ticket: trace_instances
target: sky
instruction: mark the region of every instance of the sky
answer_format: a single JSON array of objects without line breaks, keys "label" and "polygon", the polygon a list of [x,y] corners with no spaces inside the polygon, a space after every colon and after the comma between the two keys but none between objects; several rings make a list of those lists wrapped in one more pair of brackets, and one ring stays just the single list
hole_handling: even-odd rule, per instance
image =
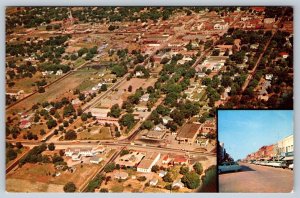
[{"label": "sky", "polygon": [[227,152],[232,156],[234,160],[243,159],[249,154],[258,150],[261,146],[275,144],[280,140],[294,133],[293,124],[293,110],[218,110],[218,137],[219,141],[224,143],[224,146]]}]

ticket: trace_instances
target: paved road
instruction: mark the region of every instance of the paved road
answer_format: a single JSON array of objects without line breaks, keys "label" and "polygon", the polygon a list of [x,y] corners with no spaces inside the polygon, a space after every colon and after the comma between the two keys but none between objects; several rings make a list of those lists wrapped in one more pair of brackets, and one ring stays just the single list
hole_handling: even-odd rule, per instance
[{"label": "paved road", "polygon": [[219,175],[219,191],[222,192],[291,192],[293,189],[293,171],[286,169],[269,167],[263,166],[244,163],[240,163],[242,169],[240,172],[226,173]]}]

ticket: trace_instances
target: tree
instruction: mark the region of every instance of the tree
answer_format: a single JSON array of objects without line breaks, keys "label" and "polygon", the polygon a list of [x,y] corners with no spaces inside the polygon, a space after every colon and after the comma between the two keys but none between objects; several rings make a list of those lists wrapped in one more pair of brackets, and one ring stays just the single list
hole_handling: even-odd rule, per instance
[{"label": "tree", "polygon": [[104,167],[104,171],[107,172],[112,172],[115,168],[115,163],[110,163],[108,164]]},{"label": "tree", "polygon": [[55,146],[54,143],[50,143],[48,146],[48,149],[51,151],[55,150]]},{"label": "tree", "polygon": [[171,173],[169,172],[163,177],[163,181],[168,182],[173,182],[173,180],[171,176]]},{"label": "tree", "polygon": [[48,129],[52,129],[52,128],[57,126],[57,122],[53,119],[52,118],[46,122]]},{"label": "tree", "polygon": [[202,174],[203,170],[202,164],[198,162],[196,162],[193,167],[196,173],[200,175]]},{"label": "tree", "polygon": [[101,192],[105,193],[109,192],[107,188],[101,188],[100,191]]},{"label": "tree", "polygon": [[82,121],[86,121],[88,119],[88,115],[86,113],[82,113],[81,115],[81,119]]},{"label": "tree", "polygon": [[129,154],[129,150],[123,150],[120,152],[120,156],[123,156]]},{"label": "tree", "polygon": [[189,189],[194,189],[198,187],[200,184],[200,179],[198,174],[194,172],[190,172],[190,173],[185,174],[181,180],[183,184],[184,183]]},{"label": "tree", "polygon": [[64,188],[64,192],[75,192],[76,191],[76,187],[74,183],[72,182],[67,182],[69,183],[65,184],[63,190]]},{"label": "tree", "polygon": [[77,137],[77,135],[75,131],[74,130],[70,130],[66,132],[65,136],[65,140],[75,140]]},{"label": "tree", "polygon": [[128,92],[132,92],[132,85],[129,85],[128,90]]},{"label": "tree", "polygon": [[20,149],[23,147],[22,143],[21,142],[17,142],[16,145],[17,148]]},{"label": "tree", "polygon": [[13,149],[9,149],[6,151],[6,155],[7,161],[9,161],[14,160],[17,156],[16,150],[15,152]]},{"label": "tree", "polygon": [[149,130],[154,127],[154,123],[150,120],[146,120],[146,122],[145,120],[141,126],[141,129],[148,129]]},{"label": "tree", "polygon": [[75,110],[72,104],[69,103],[69,104],[65,106],[63,111],[63,115],[67,117],[73,115],[71,114],[75,113]]},{"label": "tree", "polygon": [[151,171],[156,173],[160,170],[158,165],[154,165],[151,169]]},{"label": "tree", "polygon": [[107,84],[102,84],[100,90],[103,91],[107,91]]},{"label": "tree", "polygon": [[108,116],[114,117],[115,118],[119,118],[120,114],[121,114],[121,110],[118,104],[116,104],[112,106],[109,113],[108,112]]},{"label": "tree", "polygon": [[119,119],[119,123],[123,126],[127,126],[125,127],[131,128],[134,124],[135,120],[134,119],[134,115],[130,113],[124,115]]},{"label": "tree", "polygon": [[189,171],[189,167],[185,166],[181,166],[180,169],[179,173],[183,175],[187,174]]},{"label": "tree", "polygon": [[45,92],[45,88],[43,87],[39,87],[38,90],[39,93],[44,93]]}]

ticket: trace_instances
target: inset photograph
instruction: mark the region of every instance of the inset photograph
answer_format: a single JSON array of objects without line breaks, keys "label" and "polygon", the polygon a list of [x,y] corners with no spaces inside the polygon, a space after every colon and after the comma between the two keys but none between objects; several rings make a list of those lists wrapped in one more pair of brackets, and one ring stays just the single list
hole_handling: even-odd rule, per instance
[{"label": "inset photograph", "polygon": [[219,192],[235,192],[276,193],[274,192],[287,193],[292,192],[293,188],[293,161],[294,157],[293,150],[294,141],[293,130],[293,110],[218,110],[217,116],[218,118],[218,142],[219,140],[218,157]]}]

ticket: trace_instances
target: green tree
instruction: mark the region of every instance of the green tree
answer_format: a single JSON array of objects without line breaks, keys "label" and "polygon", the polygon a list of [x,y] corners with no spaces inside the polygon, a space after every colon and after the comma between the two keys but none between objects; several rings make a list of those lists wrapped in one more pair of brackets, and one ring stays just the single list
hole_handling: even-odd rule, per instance
[{"label": "green tree", "polygon": [[110,163],[108,164],[104,167],[104,171],[107,172],[112,172],[115,168],[115,163]]},{"label": "green tree", "polygon": [[65,184],[63,190],[64,188],[64,192],[75,192],[76,191],[76,187],[74,183],[73,182],[69,182]]},{"label": "green tree", "polygon": [[109,113],[108,112],[108,116],[114,117],[115,118],[119,118],[119,117],[121,113],[121,109],[118,104],[116,104],[112,106]]},{"label": "green tree", "polygon": [[65,136],[65,140],[75,140],[77,137],[77,135],[75,131],[74,130],[70,130],[66,132]]},{"label": "green tree", "polygon": [[54,143],[50,143],[48,146],[48,149],[51,151],[55,150],[55,146]]},{"label": "green tree", "polygon": [[173,180],[171,176],[171,173],[169,172],[163,177],[163,181],[168,182],[173,182]]},{"label": "green tree", "polygon": [[189,171],[189,167],[185,166],[181,166],[180,169],[179,173],[183,175],[187,174]]},{"label": "green tree", "polygon": [[200,175],[202,174],[203,170],[202,164],[198,162],[196,162],[193,167],[196,173]]},{"label": "green tree", "polygon": [[185,174],[181,180],[183,184],[184,183],[189,189],[197,189],[195,188],[199,187],[200,183],[200,178],[198,174],[194,172],[190,172],[190,173]]},{"label": "green tree", "polygon": [[133,127],[135,121],[134,119],[134,115],[130,113],[124,115],[119,119],[119,123],[123,126],[125,126],[129,128]]}]

